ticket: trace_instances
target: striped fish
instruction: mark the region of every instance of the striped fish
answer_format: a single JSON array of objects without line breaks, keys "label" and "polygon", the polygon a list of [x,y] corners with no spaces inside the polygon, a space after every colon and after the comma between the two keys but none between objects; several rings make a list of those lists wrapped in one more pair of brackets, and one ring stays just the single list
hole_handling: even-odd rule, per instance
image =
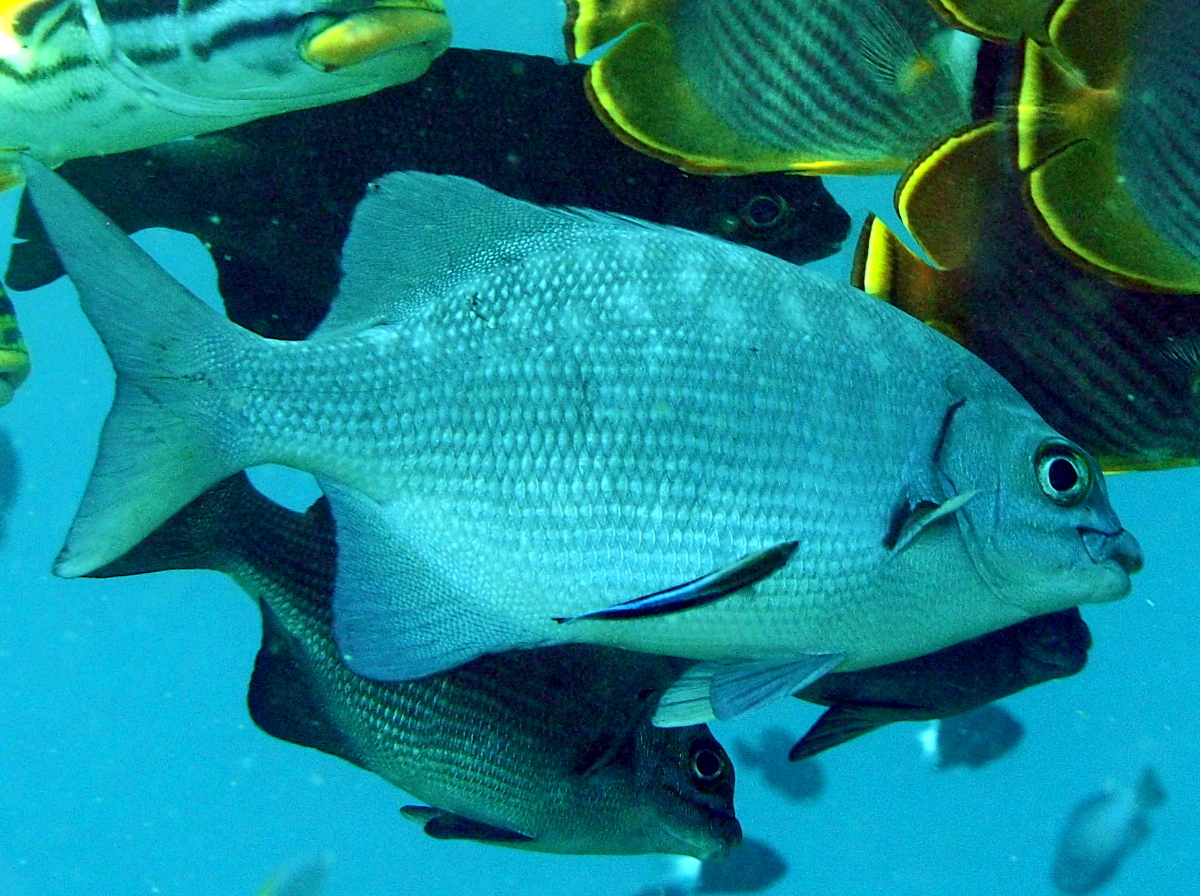
[{"label": "striped fish", "polygon": [[141,148],[175,138],[216,130],[273,114],[348,99],[418,77],[449,44],[450,26],[440,0],[65,0],[7,0],[0,4],[0,166],[0,187],[18,184],[14,152],[26,151],[52,166],[68,159]]},{"label": "striped fish", "polygon": [[1006,378],[1050,425],[1089,451],[1106,471],[1170,468],[1200,463],[1200,296],[1151,293],[1119,286],[1066,260],[1044,242],[1024,207],[1018,175],[1009,161],[1008,134],[994,122],[959,135],[913,166],[897,192],[902,218],[931,257],[954,270],[938,270],[923,262],[878,220],[869,220],[858,245],[854,284],[888,301],[958,340]]},{"label": "striped fish", "polygon": [[1029,204],[1040,230],[1054,246],[1077,263],[1129,288],[1176,293],[1200,293],[1200,241],[1194,227],[1200,216],[1200,153],[1195,102],[1200,94],[1192,42],[1200,13],[1193,0],[1077,0],[1059,3],[1048,25],[1049,48],[1027,39],[1023,48],[1016,114],[1019,167],[1026,173]]},{"label": "striped fish", "polygon": [[567,52],[578,59],[618,36],[620,40],[590,67],[586,88],[598,114],[622,141],[691,172],[736,174],[788,170],[810,173],[870,173],[902,170],[928,143],[969,121],[976,38],[949,28],[924,0],[568,0]]},{"label": "striped fish", "polygon": [[1174,247],[1200,264],[1200,59],[1195,48],[1200,29],[1200,5],[1193,0],[1147,0],[1131,37],[1130,66],[1125,94],[1129,97],[1118,129],[1117,156],[1127,190],[1152,226]]},{"label": "striped fish", "polygon": [[0,406],[8,404],[17,388],[26,378],[30,370],[29,352],[18,326],[14,309],[2,286],[0,286]]}]

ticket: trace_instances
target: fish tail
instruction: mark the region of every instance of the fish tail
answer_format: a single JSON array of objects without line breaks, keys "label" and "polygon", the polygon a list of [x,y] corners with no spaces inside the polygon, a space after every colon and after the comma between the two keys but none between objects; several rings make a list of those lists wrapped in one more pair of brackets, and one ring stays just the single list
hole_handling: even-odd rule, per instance
[{"label": "fish tail", "polygon": [[241,329],[187,291],[66,182],[40,163],[22,160],[30,196],[79,295],[81,306],[104,344],[116,374],[115,400],[103,428],[93,471],[55,571],[66,578],[85,574],[125,553],[205,489],[244,466],[218,438],[220,412],[229,401],[220,388],[221,373],[262,338]]}]

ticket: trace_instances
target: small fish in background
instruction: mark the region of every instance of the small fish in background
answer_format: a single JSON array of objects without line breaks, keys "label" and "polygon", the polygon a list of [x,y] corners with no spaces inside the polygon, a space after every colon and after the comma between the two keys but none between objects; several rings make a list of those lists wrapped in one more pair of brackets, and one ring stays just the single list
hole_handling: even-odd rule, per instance
[{"label": "small fish in background", "polygon": [[[850,220],[817,179],[768,174],[736,178],[694,178],[618,143],[597,119],[579,88],[580,69],[544,58],[510,53],[450,49],[420,79],[358,99],[255,121],[220,133],[121,154],[68,161],[58,171],[128,233],[148,227],[168,227],[196,235],[212,252],[227,313],[238,324],[273,339],[304,339],[326,315],[341,273],[341,253],[354,209],[371,181],[391,171],[413,169],[470,177],[514,197],[542,204],[587,207],[680,226],[751,246],[800,264],[836,253],[847,235]],[[62,275],[63,269],[25,195],[22,200],[6,280],[12,289],[31,290]],[[246,190],[246,183],[271,183],[271,190]]]},{"label": "small fish in background", "polygon": [[781,879],[788,870],[787,862],[777,850],[768,843],[756,838],[746,838],[723,858],[700,861],[688,857],[677,860],[675,872],[666,880],[640,890],[636,896],[691,896],[704,893],[723,894],[757,893],[768,889]]},{"label": "small fish in background", "polygon": [[1076,608],[1038,617],[912,660],[855,672],[829,674],[796,694],[797,698],[831,707],[787,753],[792,762],[807,760],[821,752],[893,722],[943,719],[969,712],[1041,682],[1076,674],[1084,667],[1092,641],[1088,627]]},{"label": "small fish in background", "polygon": [[285,866],[274,873],[257,892],[255,896],[322,896],[325,890],[325,885],[331,858],[324,853],[303,864]]},{"label": "small fish in background", "polygon": [[1110,784],[1105,790],[1088,797],[1078,804],[1067,819],[1056,850],[1052,875],[1053,884],[1060,892],[1077,896],[1094,892],[1113,878],[1128,855],[1142,843],[1151,830],[1149,820],[1151,813],[1165,802],[1167,794],[1153,769],[1146,768],[1134,787],[1118,787]]},{"label": "small fish in background", "polygon": [[988,705],[967,713],[935,721],[918,735],[925,757],[940,771],[959,766],[977,769],[993,762],[1010,752],[1019,744],[1024,734],[1024,727],[1014,715],[1001,706]]},{"label": "small fish in background", "polygon": [[8,404],[16,390],[26,379],[30,371],[29,351],[18,325],[15,310],[2,284],[0,284],[0,407]]},{"label": "small fish in background", "polygon": [[654,723],[674,726],[735,717],[792,694],[840,665],[847,671],[908,659],[1058,608],[1123,598],[1143,560],[1137,542],[1119,523],[1094,460],[1048,427],[1004,380],[965,349],[890,305],[767,255],[699,234],[593,212],[541,209],[463,179],[412,173],[389,174],[360,203],[345,251],[342,290],[317,335],[303,342],[270,341],[241,329],[191,295],[58,176],[33,160],[22,160],[34,203],[117,370],[118,384],[96,463],[56,572],[71,578],[118,558],[206,488],[239,469],[272,461],[315,473],[331,504],[340,535],[333,625],[343,660],[358,673],[382,680],[414,680],[489,654],[525,647],[583,643],[698,659],[660,699]]},{"label": "small fish in background", "polygon": [[114,0],[13,0],[0,14],[0,188],[20,182],[15,153],[25,152],[52,166],[69,159],[129,150],[215,130],[287,111],[345,100],[418,77],[449,44],[451,28],[440,0],[215,0],[198,5],[171,0],[143,0],[135,5]]},{"label": "small fish in background", "polygon": [[1048,44],[1050,40],[1047,29],[1051,10],[1058,4],[1059,0],[928,0],[934,8],[951,25],[992,42],[1015,42],[1026,36],[1042,44]]},{"label": "small fish in background", "polygon": [[781,795],[796,802],[815,800],[823,793],[825,785],[824,772],[819,762],[811,759],[799,763],[788,761],[787,757],[795,737],[785,729],[772,725],[761,732],[756,746],[739,738],[734,744],[735,754],[743,769],[755,769],[767,785]]},{"label": "small fish in background", "polygon": [[733,807],[734,770],[726,753],[705,727],[660,729],[650,725],[654,694],[667,686],[686,662],[583,645],[489,656],[446,674],[405,683],[380,683],[356,676],[342,664],[332,638],[330,605],[337,551],[328,503],[323,497],[304,514],[282,508],[255,490],[240,473],[202,495],[122,558],[94,573],[99,576],[132,575],[164,569],[211,568],[229,575],[258,602],[263,618],[263,639],[249,688],[248,703],[254,723],[271,736],[337,756],[381,776],[429,806],[405,806],[401,812],[435,838],[472,840],[540,852],[599,854],[679,853],[705,858],[723,853],[742,838]]},{"label": "small fish in background", "polygon": [[589,69],[585,87],[599,118],[628,145],[692,172],[730,174],[788,170],[820,174],[855,174],[900,171],[931,141],[970,122],[977,39],[947,26],[923,0],[567,0],[567,48],[570,58],[583,58],[615,38],[616,42]]},{"label": "small fish in background", "polygon": [[1093,454],[1105,471],[1160,469],[1196,464],[1200,453],[1200,296],[1135,291],[1075,265],[1047,246],[1028,215],[1019,175],[1011,162],[1005,125],[992,121],[952,136],[909,169],[897,189],[897,206],[912,235],[942,271],[919,258],[878,220],[868,219],[859,241],[852,282],[955,338],[995,369],[1025,397],[1048,423]]},{"label": "small fish in background", "polygon": [[12,442],[11,437],[6,429],[0,427],[0,544],[2,544],[6,535],[9,513],[20,489],[21,477],[20,459]]}]

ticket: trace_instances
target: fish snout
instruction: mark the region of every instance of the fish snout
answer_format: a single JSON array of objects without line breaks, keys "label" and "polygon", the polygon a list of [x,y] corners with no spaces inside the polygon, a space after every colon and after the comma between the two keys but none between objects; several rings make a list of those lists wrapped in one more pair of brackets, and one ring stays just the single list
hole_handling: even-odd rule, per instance
[{"label": "fish snout", "polygon": [[1078,530],[1087,553],[1094,563],[1100,564],[1109,561],[1114,561],[1130,575],[1142,569],[1144,562],[1144,557],[1138,541],[1127,530],[1121,529],[1114,533],[1110,533],[1081,526]]},{"label": "fish snout", "polygon": [[706,860],[720,860],[726,857],[731,850],[743,841],[743,830],[737,818],[731,814],[717,814],[710,819],[710,831],[717,844],[715,850]]}]

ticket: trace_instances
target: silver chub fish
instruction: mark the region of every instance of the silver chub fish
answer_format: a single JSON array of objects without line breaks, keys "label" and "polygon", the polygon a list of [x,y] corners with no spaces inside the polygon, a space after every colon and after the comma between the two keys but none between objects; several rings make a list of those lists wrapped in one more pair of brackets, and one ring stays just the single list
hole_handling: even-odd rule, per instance
[{"label": "silver chub fish", "polygon": [[889,305],[770,256],[694,233],[589,211],[541,209],[462,179],[412,173],[388,175],[359,204],[344,254],[342,287],[322,328],[304,342],[275,342],[242,330],[193,297],[55,174],[26,162],[31,196],[117,371],[116,393],[92,475],[56,571],[79,576],[120,555],[211,484],[242,468],[271,461],[314,473],[330,500],[339,536],[334,631],[346,662],[358,673],[385,680],[415,679],[506,649],[583,642],[700,660],[662,697],[655,723],[675,725],[735,716],[792,693],[834,668],[847,671],[903,660],[1051,611],[1125,596],[1142,554],[1109,505],[1101,473],[1089,456],[1053,431],[999,375],[954,342]]},{"label": "silver chub fish", "polygon": [[723,856],[742,836],[733,808],[734,771],[727,755],[705,726],[665,729],[652,727],[653,696],[669,685],[686,661],[580,644],[487,656],[452,671],[410,682],[374,682],[345,668],[333,639],[330,600],[337,552],[328,504],[323,498],[303,514],[284,509],[261,494],[239,473],[205,492],[124,556],[93,574],[126,575],[178,568],[208,568],[228,574],[256,600],[262,612],[263,637],[247,699],[254,722],[272,736],[338,756],[381,776],[429,806],[406,807],[405,813],[439,839],[469,839],[539,852],[586,854],[680,853],[703,859]]},{"label": "silver chub fish", "polygon": [[52,166],[72,158],[125,151],[224,128],[266,116],[352,98],[416,78],[450,45],[450,25],[441,0],[220,0],[193,5],[176,0],[16,0],[0,10],[0,138],[0,188],[18,182],[15,152],[25,151]]}]

